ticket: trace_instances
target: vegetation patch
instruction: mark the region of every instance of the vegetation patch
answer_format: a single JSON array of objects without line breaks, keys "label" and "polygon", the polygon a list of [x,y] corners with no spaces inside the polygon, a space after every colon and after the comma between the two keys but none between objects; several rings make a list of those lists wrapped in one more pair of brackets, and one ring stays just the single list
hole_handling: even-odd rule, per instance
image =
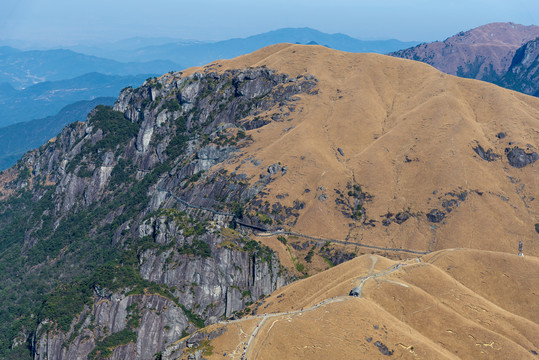
[{"label": "vegetation patch", "polygon": [[[67,332],[74,317],[82,312],[84,305],[90,306],[93,300],[94,292],[103,297],[124,289],[131,289],[126,295],[147,294],[158,294],[176,303],[177,300],[168,286],[151,282],[142,278],[136,268],[132,266],[126,266],[113,263],[109,263],[99,267],[91,277],[83,279],[67,284],[61,285],[54,290],[51,294],[47,295],[44,305],[40,313],[40,319],[53,319],[60,331]],[[137,309],[133,308],[129,310],[130,316],[128,320],[132,328],[137,328],[140,323],[140,315]]]},{"label": "vegetation patch", "polygon": [[179,248],[178,251],[179,254],[187,255],[191,255],[203,257],[211,257],[211,250],[209,246],[206,242],[199,240],[195,239],[191,244],[187,244]]},{"label": "vegetation patch", "polygon": [[205,327],[205,322],[203,318],[199,315],[193,312],[181,304],[178,304],[187,317],[190,322],[198,328],[202,328]]},{"label": "vegetation patch", "polygon": [[267,262],[271,264],[273,253],[273,251],[268,247],[258,242],[251,239],[248,239],[244,246],[243,247],[243,251],[249,252],[250,254],[254,254],[259,258],[260,258],[262,262]]},{"label": "vegetation patch", "polygon": [[200,351],[202,352],[202,356],[211,356],[213,353],[213,347],[210,343],[210,341],[206,339],[207,340],[202,340],[199,345],[191,348],[186,348],[186,352],[190,354],[194,354],[195,352]]},{"label": "vegetation patch", "polygon": [[164,106],[162,107],[171,112],[180,111],[182,110],[181,106],[176,98],[173,98],[168,100],[164,103]]},{"label": "vegetation patch", "polygon": [[136,342],[137,338],[137,333],[126,327],[124,330],[114,333],[97,342],[96,346],[92,352],[88,356],[88,360],[93,360],[104,359],[110,357],[113,353],[113,349],[120,346],[126,345],[132,342]]},{"label": "vegetation patch", "polygon": [[113,169],[111,173],[110,181],[109,183],[112,188],[115,188],[123,184],[128,184],[132,182],[131,176],[135,173],[135,169],[129,161],[124,159],[119,159],[116,165]]},{"label": "vegetation patch", "polygon": [[100,128],[103,132],[103,139],[98,142],[94,147],[98,149],[114,149],[118,145],[126,142],[137,135],[140,127],[138,123],[134,123],[125,118],[122,112],[112,110],[109,106],[100,105],[96,107],[97,112],[89,121],[92,126],[94,126],[94,131]]},{"label": "vegetation patch", "polygon": [[258,217],[261,222],[267,225],[271,225],[273,224],[273,220],[268,215],[264,214],[257,213]]},{"label": "vegetation patch", "polygon": [[311,263],[312,261],[312,259],[315,253],[314,250],[316,249],[316,245],[314,245],[309,251],[307,255],[306,254],[305,259],[307,263]]},{"label": "vegetation patch", "polygon": [[223,247],[231,250],[242,251],[243,249],[241,243],[245,240],[240,233],[235,230],[231,228],[222,228],[221,231],[221,236],[223,240],[219,245],[219,247]]}]

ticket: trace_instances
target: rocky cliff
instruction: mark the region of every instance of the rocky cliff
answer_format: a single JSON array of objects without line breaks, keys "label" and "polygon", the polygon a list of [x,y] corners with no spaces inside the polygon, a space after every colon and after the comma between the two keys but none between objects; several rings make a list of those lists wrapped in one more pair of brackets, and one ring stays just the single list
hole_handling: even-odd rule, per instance
[{"label": "rocky cliff", "polygon": [[498,84],[505,87],[528,94],[535,96],[539,96],[539,37],[526,43],[516,51],[511,64],[507,73],[499,80]]},{"label": "rocky cliff", "polygon": [[[140,88],[123,90],[113,108],[97,107],[86,122],[73,124],[44,146],[26,155],[16,166],[2,173],[2,219],[20,227],[9,227],[2,233],[13,242],[3,241],[3,266],[18,256],[24,258],[1,279],[9,289],[13,305],[25,321],[14,321],[4,306],[2,315],[12,326],[2,340],[10,343],[11,350],[3,349],[5,357],[31,356],[35,359],[94,359],[108,357],[115,359],[152,359],[167,346],[200,327],[241,312],[245,306],[281,287],[293,278],[281,266],[272,250],[249,238],[249,224],[259,224],[259,218],[250,219],[244,210],[272,180],[270,175],[250,186],[244,174],[228,174],[222,171],[210,171],[215,165],[228,162],[252,139],[244,133],[246,129],[254,129],[280,118],[258,118],[258,114],[270,110],[288,115],[293,111],[297,94],[315,94],[317,83],[313,77],[292,78],[265,67],[219,72],[210,69],[187,76],[174,72],[148,81]],[[42,297],[25,286],[29,282],[39,281],[46,296]],[[23,299],[31,293],[32,305]]]}]

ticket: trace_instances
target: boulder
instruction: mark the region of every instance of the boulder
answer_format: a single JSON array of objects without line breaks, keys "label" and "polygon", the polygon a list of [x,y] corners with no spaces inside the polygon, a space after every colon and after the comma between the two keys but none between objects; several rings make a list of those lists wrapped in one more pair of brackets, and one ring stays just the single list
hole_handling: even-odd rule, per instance
[{"label": "boulder", "polygon": [[517,147],[515,147],[511,150],[506,149],[507,157],[510,165],[517,168],[522,168],[528,165],[533,163],[539,159],[539,155],[535,152],[527,153],[524,150]]}]

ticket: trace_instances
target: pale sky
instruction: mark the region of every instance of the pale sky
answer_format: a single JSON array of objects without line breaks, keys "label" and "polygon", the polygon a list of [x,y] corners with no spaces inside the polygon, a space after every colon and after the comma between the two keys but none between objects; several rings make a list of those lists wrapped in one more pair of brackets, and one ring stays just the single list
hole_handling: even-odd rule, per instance
[{"label": "pale sky", "polygon": [[244,37],[284,27],[309,27],[328,33],[342,33],[364,40],[395,38],[401,40],[429,41],[442,40],[460,31],[464,31],[491,22],[513,22],[526,25],[539,23],[539,0],[533,0],[435,0],[375,0],[371,1],[355,0],[248,0],[128,0],[0,0],[0,39],[12,39],[36,41],[51,44],[71,44],[90,41],[112,41],[135,36],[154,37],[166,37],[202,40],[221,40],[236,37]]}]

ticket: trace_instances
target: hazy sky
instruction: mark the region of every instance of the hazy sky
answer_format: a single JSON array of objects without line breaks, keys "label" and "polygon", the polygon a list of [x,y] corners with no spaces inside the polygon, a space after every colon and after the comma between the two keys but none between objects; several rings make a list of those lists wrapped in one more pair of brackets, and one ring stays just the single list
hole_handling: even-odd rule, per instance
[{"label": "hazy sky", "polygon": [[0,39],[12,39],[33,40],[50,43],[67,44],[91,40],[116,40],[134,36],[157,37],[161,36],[186,39],[209,40],[220,40],[235,37],[243,37],[283,27],[309,27],[330,33],[341,32],[360,39],[383,39],[392,38],[422,41],[442,40],[451,35],[490,22],[513,22],[527,25],[539,23],[539,0],[533,0],[435,0],[375,0],[371,1],[353,0],[227,0],[128,0],[0,0]]}]

